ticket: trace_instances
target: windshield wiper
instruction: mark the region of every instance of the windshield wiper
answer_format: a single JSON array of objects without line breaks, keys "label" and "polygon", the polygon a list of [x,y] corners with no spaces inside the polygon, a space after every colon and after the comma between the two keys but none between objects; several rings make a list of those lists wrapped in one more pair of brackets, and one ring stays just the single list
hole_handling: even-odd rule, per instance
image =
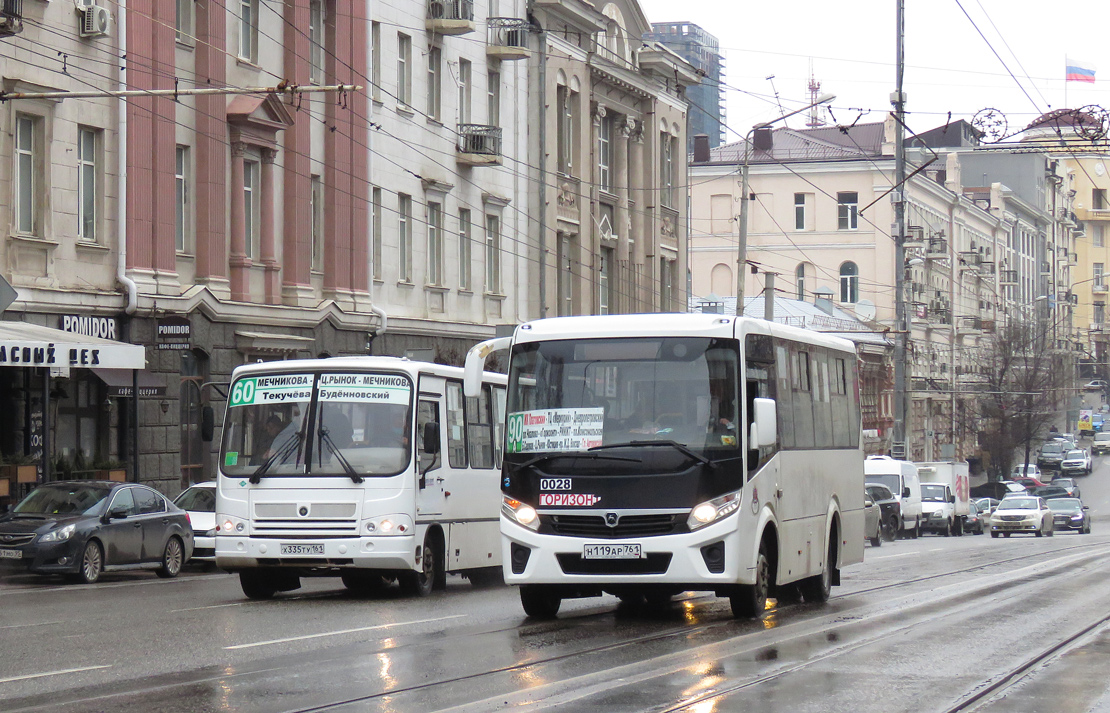
[{"label": "windshield wiper", "polygon": [[[520,464],[514,464],[516,469],[519,470],[532,466],[544,461],[560,458],[585,458],[593,460],[606,460],[636,462],[643,462],[640,458],[616,456],[610,456],[596,453],[592,453],[588,452],[562,452],[545,454],[536,456]],[[593,452],[597,447],[588,450]]]},{"label": "windshield wiper", "polygon": [[674,448],[688,457],[712,468],[717,468],[717,463],[702,455],[697,453],[686,446],[673,440],[636,440],[625,443],[611,444],[607,444],[588,449],[591,451],[614,448],[637,446],[668,446]]},{"label": "windshield wiper", "polygon": [[362,483],[363,479],[355,470],[343,455],[330,436],[328,429],[320,428],[319,431],[320,441],[328,446],[342,466],[344,470],[354,483]]},{"label": "windshield wiper", "polygon": [[258,484],[262,476],[265,475],[274,464],[279,461],[283,461],[292,452],[294,448],[299,448],[300,442],[299,438],[300,434],[299,430],[294,430],[272,455],[270,456],[253,472],[248,481],[253,484]]}]

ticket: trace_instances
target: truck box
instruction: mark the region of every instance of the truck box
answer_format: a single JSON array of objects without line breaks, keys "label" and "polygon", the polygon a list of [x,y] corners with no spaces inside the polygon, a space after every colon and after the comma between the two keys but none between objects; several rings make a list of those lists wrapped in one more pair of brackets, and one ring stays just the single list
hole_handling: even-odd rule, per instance
[{"label": "truck box", "polygon": [[[922,529],[936,531],[949,535],[962,535],[964,523],[969,514],[970,492],[969,465],[965,462],[950,462],[926,462],[917,464],[919,478],[922,488]],[[943,491],[928,486],[937,485],[943,486]]]}]

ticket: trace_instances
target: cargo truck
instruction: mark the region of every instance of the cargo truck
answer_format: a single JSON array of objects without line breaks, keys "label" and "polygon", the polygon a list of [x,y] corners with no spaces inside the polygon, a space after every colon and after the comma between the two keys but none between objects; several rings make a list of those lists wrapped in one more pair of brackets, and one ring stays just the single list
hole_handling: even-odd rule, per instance
[{"label": "cargo truck", "polygon": [[921,531],[933,531],[946,536],[960,536],[963,532],[964,524],[969,513],[970,490],[969,469],[967,462],[926,462],[917,464],[919,478],[921,486],[922,510]]}]

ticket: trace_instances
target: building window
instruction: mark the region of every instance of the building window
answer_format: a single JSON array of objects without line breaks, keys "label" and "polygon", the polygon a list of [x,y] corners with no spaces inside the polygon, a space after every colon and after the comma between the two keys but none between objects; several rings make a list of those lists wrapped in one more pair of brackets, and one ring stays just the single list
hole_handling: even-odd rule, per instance
[{"label": "building window", "polygon": [[15,143],[16,163],[16,194],[14,203],[15,211],[15,228],[18,233],[31,234],[36,233],[37,227],[35,204],[39,190],[36,167],[38,147],[35,134],[38,122],[35,118],[17,114]]},{"label": "building window", "polygon": [[491,70],[488,72],[487,85],[487,116],[488,125],[493,126],[500,126],[500,72]]},{"label": "building window", "polygon": [[430,118],[439,121],[441,113],[441,49],[437,47],[431,47],[428,53],[428,90],[427,113]]},{"label": "building window", "polygon": [[601,250],[599,272],[599,314],[604,315],[610,314],[610,307],[613,303],[612,291],[614,284],[612,273],[615,257],[615,249],[604,247]]},{"label": "building window", "polygon": [[323,84],[325,75],[324,70],[324,45],[325,41],[324,30],[325,13],[323,0],[310,0],[309,32],[310,44],[310,78],[313,83]]},{"label": "building window", "polygon": [[471,93],[472,67],[469,61],[460,59],[459,63],[458,90],[458,124],[469,124],[471,121]]},{"label": "building window", "polygon": [[1108,207],[1106,193],[1106,189],[1100,188],[1094,188],[1092,191],[1092,210],[1103,210]]},{"label": "building window", "polygon": [[411,102],[411,37],[403,33],[398,33],[397,81],[397,98],[398,104],[407,107]]},{"label": "building window", "polygon": [[557,169],[560,174],[570,176],[572,172],[573,125],[573,99],[569,88],[565,86],[559,86],[557,91]]},{"label": "building window", "polygon": [[240,0],[239,47],[239,58],[254,63],[257,58],[257,18],[258,0]]},{"label": "building window", "polygon": [[660,134],[660,193],[662,205],[668,207],[674,207],[674,189],[673,138],[665,132]]},{"label": "building window", "polygon": [[837,192],[838,208],[838,230],[857,230],[858,193],[854,192]]},{"label": "building window", "polygon": [[795,276],[796,299],[803,302],[806,298],[805,271],[805,263],[801,263],[796,267]]},{"label": "building window", "polygon": [[374,101],[381,101],[381,84],[382,80],[381,75],[382,56],[381,37],[381,23],[377,21],[372,21],[371,26],[371,81],[372,85],[371,90],[371,96]]},{"label": "building window", "polygon": [[442,285],[443,242],[442,233],[442,207],[440,203],[430,202],[427,205],[427,254],[428,258],[427,271],[427,284],[435,286]]},{"label": "building window", "polygon": [[859,301],[859,283],[858,268],[854,262],[849,261],[842,264],[840,268],[840,302],[853,304]]},{"label": "building window", "polygon": [[324,189],[321,175],[310,175],[310,209],[311,231],[311,269],[322,272],[324,265]]},{"label": "building window", "polygon": [[258,179],[259,169],[259,163],[254,161],[244,161],[244,232],[245,244],[244,248],[246,257],[254,259],[254,248],[257,238],[259,211]]},{"label": "building window", "polygon": [[558,237],[557,250],[558,269],[557,286],[557,308],[559,316],[568,316],[573,314],[573,281],[572,258],[573,242],[570,236],[560,232]]},{"label": "building window", "polygon": [[794,193],[794,214],[795,230],[806,230],[806,194],[802,193]]},{"label": "building window", "polygon": [[1100,301],[1093,302],[1093,320],[1096,324],[1101,325],[1105,323],[1105,303]]},{"label": "building window", "polygon": [[372,224],[373,276],[374,280],[381,280],[383,259],[382,252],[382,189],[375,186],[372,191],[371,209],[372,213],[371,218]]},{"label": "building window", "polygon": [[486,292],[493,294],[500,294],[500,255],[501,251],[500,228],[500,216],[492,214],[486,214]]},{"label": "building window", "polygon": [[175,21],[176,41],[186,44],[193,45],[193,4],[194,0],[176,0],[176,16]]},{"label": "building window", "polygon": [[80,240],[93,242],[97,240],[96,228],[97,216],[97,130],[81,127],[78,131],[78,236]]},{"label": "building window", "polygon": [[1095,247],[1105,247],[1104,230],[1104,226],[1100,225],[1088,225],[1087,229],[1091,236],[1092,240],[1092,245]]},{"label": "building window", "polygon": [[597,147],[598,165],[598,177],[599,189],[613,193],[612,178],[612,140],[613,118],[611,112],[600,118],[598,129],[598,143]]},{"label": "building window", "polygon": [[189,202],[188,187],[189,149],[185,146],[176,146],[175,186],[175,244],[177,252],[186,252],[188,248],[187,239],[189,218],[188,207]]},{"label": "building window", "polygon": [[459,289],[468,291],[472,289],[472,246],[471,242],[472,238],[471,213],[470,209],[459,209]]},{"label": "building window", "polygon": [[1095,288],[1105,288],[1104,277],[1104,263],[1093,263],[1092,276],[1093,274],[1093,284]]},{"label": "building window", "polygon": [[411,282],[412,278],[411,273],[411,243],[412,217],[411,196],[404,194],[398,194],[398,244],[399,254],[398,258],[399,270],[399,282]]},{"label": "building window", "polygon": [[660,309],[665,312],[672,311],[674,298],[673,279],[675,261],[664,258],[660,258]]}]

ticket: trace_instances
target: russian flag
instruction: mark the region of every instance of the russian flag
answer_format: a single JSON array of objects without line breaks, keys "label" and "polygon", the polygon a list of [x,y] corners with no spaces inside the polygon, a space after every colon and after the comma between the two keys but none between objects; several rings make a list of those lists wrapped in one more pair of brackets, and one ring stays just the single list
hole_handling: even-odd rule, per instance
[{"label": "russian flag", "polygon": [[1095,74],[1096,68],[1092,63],[1066,58],[1066,81],[1074,81],[1091,83],[1095,83]]}]

